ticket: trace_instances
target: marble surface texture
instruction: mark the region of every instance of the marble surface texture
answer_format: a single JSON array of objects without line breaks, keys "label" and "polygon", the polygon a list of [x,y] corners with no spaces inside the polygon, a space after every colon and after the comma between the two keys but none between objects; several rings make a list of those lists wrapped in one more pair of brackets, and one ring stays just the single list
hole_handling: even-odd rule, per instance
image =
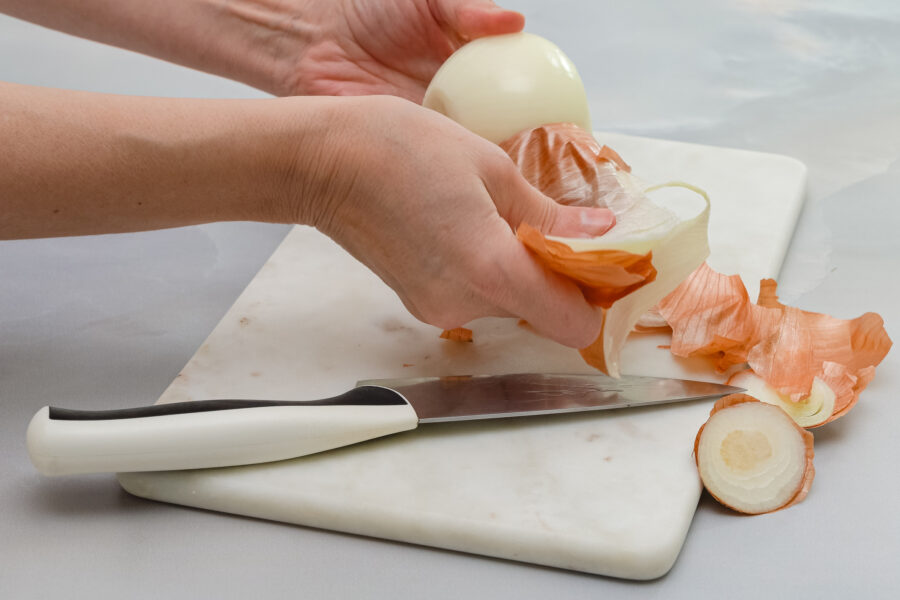
[{"label": "marble surface texture", "polygon": [[[0,506],[0,597],[185,598],[307,597],[314,598],[667,598],[897,598],[900,594],[895,562],[900,552],[900,521],[896,517],[900,414],[897,352],[890,353],[852,414],[815,432],[817,477],[807,501],[789,510],[758,518],[736,518],[703,496],[676,566],[662,579],[638,583],[252,519],[226,516],[140,500],[124,493],[111,475],[46,480],[32,469],[24,449],[24,432],[31,415],[47,402],[85,408],[110,408],[154,402],[182,368],[288,232],[284,226],[244,223],[212,225],[134,235],[0,243]],[[529,30],[557,41],[576,64],[587,87],[595,129],[795,156],[809,167],[808,195],[780,275],[782,298],[804,308],[850,318],[870,309],[883,315],[890,336],[900,338],[897,225],[900,221],[900,9],[893,0],[699,0],[618,3],[516,0],[504,3],[525,13]],[[0,17],[0,79],[32,84],[130,94],[217,97],[262,97],[241,85]]]},{"label": "marble surface texture", "polygon": [[[384,439],[314,456],[263,465],[222,469],[119,475],[124,488],[139,496],[203,508],[630,579],[658,578],[670,570],[683,543],[701,491],[691,454],[694,436],[713,403],[709,401],[572,416],[425,426]],[[482,319],[472,324],[474,343],[441,341],[437,330],[415,320],[386,285],[329,239],[308,228],[297,227],[286,238],[158,401],[164,403],[216,398],[314,399],[342,393],[360,379],[525,372],[592,373],[576,352],[539,337],[512,319]],[[649,185],[680,178],[705,188],[711,196],[710,261],[726,272],[738,272],[749,282],[777,274],[802,202],[807,169],[796,160],[780,156],[598,132],[597,137],[618,150]],[[621,363],[625,373],[718,380],[715,374],[695,363],[677,360],[658,346],[666,336],[642,335],[630,343]]]}]

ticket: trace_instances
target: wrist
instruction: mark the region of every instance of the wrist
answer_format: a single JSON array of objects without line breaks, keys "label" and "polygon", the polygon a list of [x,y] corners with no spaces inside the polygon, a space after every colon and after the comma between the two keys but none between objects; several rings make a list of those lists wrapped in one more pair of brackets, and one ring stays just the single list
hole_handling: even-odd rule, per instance
[{"label": "wrist", "polygon": [[327,232],[336,214],[352,195],[359,162],[358,154],[362,151],[357,121],[366,114],[366,106],[372,100],[364,98],[317,97],[290,97],[268,101],[272,110],[271,128],[280,139],[269,146],[275,154],[267,157],[266,164],[275,185],[272,202],[266,209],[270,212],[259,220],[308,225]]},{"label": "wrist", "polygon": [[[136,0],[44,0],[37,2],[26,0],[13,0],[4,4],[4,12],[16,17],[78,36],[145,54],[185,66],[236,80],[276,95],[287,95],[291,66],[317,29],[305,16],[309,11],[310,0],[156,0],[147,3]],[[320,3],[328,6],[330,0]]]},{"label": "wrist", "polygon": [[333,0],[328,0],[316,8],[307,0],[231,0],[227,2],[215,2],[215,9],[218,13],[214,20],[221,24],[213,32],[214,39],[207,40],[217,63],[213,72],[242,82],[277,96],[290,96],[298,94],[298,87],[295,77],[296,66],[305,51],[320,33],[323,14],[312,14],[314,7],[317,13],[321,13],[323,8],[328,8]]},{"label": "wrist", "polygon": [[283,123],[281,130],[286,133],[287,141],[279,146],[283,151],[278,159],[280,190],[277,195],[278,221],[310,225],[333,238],[339,238],[346,234],[346,229],[355,230],[373,216],[374,207],[368,204],[371,197],[386,194],[385,187],[400,184],[387,172],[402,173],[411,150],[406,139],[389,133],[399,126],[402,130],[408,118],[407,111],[425,111],[412,103],[392,96],[359,96],[355,97],[297,97],[274,100],[283,108],[287,107],[295,120]]}]

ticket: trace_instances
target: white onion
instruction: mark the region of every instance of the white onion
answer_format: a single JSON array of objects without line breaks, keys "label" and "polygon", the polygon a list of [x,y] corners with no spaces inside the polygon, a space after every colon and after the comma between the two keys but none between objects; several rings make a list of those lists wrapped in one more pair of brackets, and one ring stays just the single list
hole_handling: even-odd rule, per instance
[{"label": "white onion", "polygon": [[435,75],[426,91],[422,106],[436,110],[492,142],[498,143],[524,130],[550,123],[571,122],[590,132],[591,126],[587,99],[583,84],[572,62],[554,43],[533,34],[517,33],[480,38],[466,44],[447,59]]}]

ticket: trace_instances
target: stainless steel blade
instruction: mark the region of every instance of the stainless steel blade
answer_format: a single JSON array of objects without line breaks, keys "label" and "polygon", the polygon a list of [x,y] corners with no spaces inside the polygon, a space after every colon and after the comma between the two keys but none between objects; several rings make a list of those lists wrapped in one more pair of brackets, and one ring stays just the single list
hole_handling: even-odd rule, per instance
[{"label": "stainless steel blade", "polygon": [[381,379],[360,381],[357,385],[372,385],[390,388],[402,394],[416,411],[420,423],[428,423],[475,419],[487,419],[599,410],[605,410],[691,400],[714,399],[743,389],[716,383],[686,380],[637,376],[627,376],[617,379],[603,375],[553,374],[521,374],[429,377],[410,379]]}]

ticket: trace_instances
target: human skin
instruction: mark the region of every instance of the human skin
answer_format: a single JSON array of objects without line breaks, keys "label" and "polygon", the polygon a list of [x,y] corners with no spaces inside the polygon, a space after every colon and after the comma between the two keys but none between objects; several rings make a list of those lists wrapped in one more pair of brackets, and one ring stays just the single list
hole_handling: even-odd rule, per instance
[{"label": "human skin", "polygon": [[[586,347],[597,337],[602,319],[574,284],[542,268],[515,238],[514,229],[524,221],[548,233],[575,236],[600,235],[614,223],[609,210],[560,207],[528,185],[500,149],[440,115],[408,101],[384,96],[345,98],[311,96],[265,100],[197,100],[126,97],[0,84],[0,140],[11,140],[0,159],[0,239],[124,232],[232,220],[251,220],[312,225],[330,236],[390,285],[417,319],[447,329],[484,316],[516,316],[527,320],[539,332],[567,346]],[[152,3],[133,0],[0,0],[0,9],[54,27],[239,79],[275,93],[390,94],[418,100],[430,76],[453,49],[473,36],[521,29],[521,15],[474,0],[357,2],[160,0]],[[336,17],[335,7],[348,12]]]},{"label": "human skin", "polygon": [[152,0],[0,0],[0,12],[79,36],[139,52],[243,82],[278,96],[297,95],[396,95],[420,103],[429,80],[450,54],[464,43],[477,37],[521,31],[525,18],[517,12],[503,9],[487,0]]},{"label": "human skin", "polygon": [[[600,328],[600,311],[589,305],[576,285],[542,268],[516,239],[513,230],[522,221],[558,235],[598,235],[612,224],[608,211],[560,206],[530,187],[501,149],[444,117],[405,100],[386,96],[336,98],[303,97],[263,100],[216,100],[141,98],[0,84],[0,139],[16,141],[6,146],[0,171],[0,239],[124,232],[220,221],[247,220],[311,225],[329,235],[389,284],[416,318],[447,329],[483,316],[516,316],[528,320],[539,332],[568,346],[583,347],[592,342]],[[442,143],[421,145],[420,139],[438,139]]]}]

